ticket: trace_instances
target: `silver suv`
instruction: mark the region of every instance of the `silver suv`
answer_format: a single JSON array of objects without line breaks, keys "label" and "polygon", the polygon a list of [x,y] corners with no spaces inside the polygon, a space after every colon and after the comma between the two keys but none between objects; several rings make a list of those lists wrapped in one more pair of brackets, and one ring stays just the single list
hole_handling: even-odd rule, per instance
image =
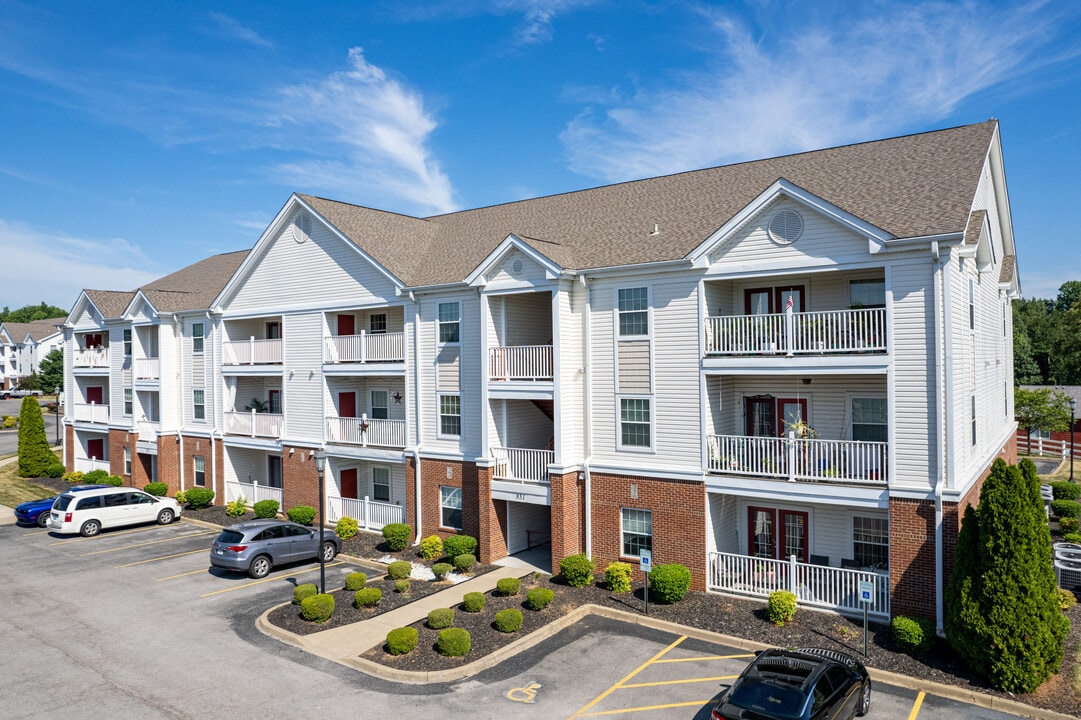
[{"label": "silver suv", "polygon": [[253,578],[264,578],[274,566],[290,562],[322,558],[327,563],[341,551],[342,541],[333,530],[324,530],[324,541],[321,547],[318,529],[287,521],[270,519],[262,519],[239,523],[223,529],[214,542],[210,551],[211,566],[235,571],[246,572]]}]

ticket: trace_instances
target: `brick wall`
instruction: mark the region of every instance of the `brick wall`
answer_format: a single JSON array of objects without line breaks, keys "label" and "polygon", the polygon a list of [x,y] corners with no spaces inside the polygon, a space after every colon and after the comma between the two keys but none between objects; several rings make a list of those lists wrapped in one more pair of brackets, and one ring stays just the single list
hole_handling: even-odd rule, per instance
[{"label": "brick wall", "polygon": [[[477,517],[478,533],[478,558],[481,563],[488,563],[507,556],[506,533],[506,523],[507,517],[505,501],[492,500],[491,488],[492,478],[492,468],[476,468],[474,465],[476,476]],[[465,507],[465,500],[463,496],[463,511]]]},{"label": "brick wall", "polygon": [[553,572],[558,572],[559,562],[565,557],[584,552],[584,481],[579,481],[576,472],[550,476],[551,516],[551,551]]},{"label": "brick wall", "polygon": [[158,435],[157,476],[158,481],[166,483],[168,488],[167,495],[172,496],[180,490],[179,479],[180,474],[179,470],[181,461],[180,454],[180,440],[179,435]]},{"label": "brick wall", "polygon": [[284,446],[282,453],[283,512],[298,505],[307,505],[316,509],[318,514],[320,503],[318,488],[318,475],[313,455],[309,455],[317,448],[297,446]]},{"label": "brick wall", "polygon": [[[65,436],[64,455],[63,461],[67,472],[74,471],[74,466],[75,434],[73,426],[68,425],[64,427]],[[111,445],[111,434],[110,436],[110,447]]]},{"label": "brick wall", "polygon": [[[141,487],[150,481],[145,479],[141,485],[136,484],[136,463],[137,454],[135,449],[137,439],[137,435],[124,430],[110,429],[108,437],[108,449],[110,468],[110,474],[120,476],[127,486]],[[126,447],[130,451],[132,459],[132,474],[125,474],[124,469],[124,451]]]},{"label": "brick wall", "polygon": [[[215,492],[214,504],[224,504],[224,491],[223,484],[219,479],[218,487],[214,487],[212,467],[214,460],[213,443],[218,442],[207,437],[197,436],[184,436],[176,448],[175,467],[171,469],[172,474],[171,479],[166,478],[162,470],[162,458],[159,451],[159,478],[164,482],[168,482],[171,493],[175,483],[179,491],[180,477],[180,463],[183,468],[183,481],[184,489],[195,487],[195,473],[194,458],[201,455],[204,459],[205,487]],[[221,450],[219,445],[218,451],[219,455]]]}]

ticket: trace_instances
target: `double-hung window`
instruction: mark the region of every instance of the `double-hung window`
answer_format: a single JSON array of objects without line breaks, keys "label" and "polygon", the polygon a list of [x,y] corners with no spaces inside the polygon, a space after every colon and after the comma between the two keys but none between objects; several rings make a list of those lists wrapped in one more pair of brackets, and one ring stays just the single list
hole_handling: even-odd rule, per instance
[{"label": "double-hung window", "polygon": [[619,337],[647,336],[649,332],[649,308],[648,288],[644,287],[636,288],[622,288],[618,290],[618,309]]},{"label": "double-hung window", "polygon": [[629,557],[640,557],[642,550],[652,550],[652,511],[632,508],[621,508],[622,555]]},{"label": "double-hung window", "polygon": [[193,460],[194,462],[194,484],[201,487],[205,485],[205,456],[194,456]]},{"label": "double-hung window", "polygon": [[620,446],[624,448],[651,448],[651,423],[650,398],[620,398]]},{"label": "double-hung window", "polygon": [[462,529],[462,502],[461,489],[456,487],[440,486],[441,504],[441,514],[440,523],[441,527],[456,529]]},{"label": "double-hung window", "polygon": [[889,567],[889,542],[888,519],[883,517],[874,517],[854,516],[853,521],[853,548],[854,558],[858,566],[885,569]]},{"label": "double-hung window", "polygon": [[975,284],[973,279],[969,277],[968,284],[968,299],[969,321],[970,330],[975,330]]},{"label": "double-hung window", "polygon": [[369,332],[373,334],[383,334],[387,332],[387,313],[370,314],[369,323]]},{"label": "double-hung window", "polygon": [[854,308],[878,308],[885,307],[885,281],[881,279],[860,279],[850,281],[850,306]]},{"label": "double-hung window", "polygon": [[371,390],[371,419],[389,419],[389,391],[385,390]]},{"label": "double-hung window", "polygon": [[132,456],[130,447],[124,447],[123,450],[124,474],[129,475],[131,474],[131,470]]},{"label": "double-hung window", "polygon": [[123,341],[124,355],[130,357],[132,354],[132,329],[125,329],[123,332]]},{"label": "double-hung window", "polygon": [[204,323],[194,323],[192,326],[192,350],[194,354],[200,354],[204,352]]},{"label": "double-hung window", "polygon": [[456,344],[460,342],[460,326],[461,314],[459,302],[438,303],[438,339],[441,344]]},{"label": "double-hung window", "polygon": [[460,395],[441,395],[439,398],[439,435],[446,436],[457,437],[461,435],[461,418]]},{"label": "double-hung window", "polygon": [[888,442],[888,401],[884,398],[852,398],[851,402],[852,412],[852,439],[856,441],[875,442]]},{"label": "double-hung window", "polygon": [[372,467],[372,476],[373,499],[382,502],[390,502],[390,472],[389,468],[383,467]]},{"label": "double-hung window", "polygon": [[130,417],[133,413],[133,388],[123,388],[123,402],[124,400],[123,416]]},{"label": "double-hung window", "polygon": [[197,420],[206,420],[205,409],[205,390],[201,389],[193,389],[193,418]]}]

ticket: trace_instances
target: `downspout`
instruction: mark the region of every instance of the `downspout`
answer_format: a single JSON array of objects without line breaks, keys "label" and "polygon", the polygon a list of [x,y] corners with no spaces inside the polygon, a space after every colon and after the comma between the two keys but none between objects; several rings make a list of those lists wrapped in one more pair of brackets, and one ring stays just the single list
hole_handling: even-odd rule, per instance
[{"label": "downspout", "polygon": [[419,335],[420,315],[419,306],[412,291],[409,291],[409,299],[413,303],[414,319],[413,327],[414,383],[413,401],[415,414],[415,430],[416,442],[412,450],[415,470],[415,498],[416,534],[414,544],[419,544],[421,540],[422,528],[422,497],[421,464],[420,460],[422,417],[421,412],[420,383]]},{"label": "downspout", "polygon": [[590,336],[591,332],[591,306],[586,275],[582,274],[578,277],[584,294],[583,343],[583,358],[584,412],[586,425],[585,442],[585,457],[583,464],[585,507],[585,555],[592,560],[591,482],[590,464],[592,459],[592,421],[591,354]]},{"label": "downspout", "polygon": [[[948,382],[950,361],[949,344],[946,337],[943,311],[949,307],[948,296],[944,295],[945,289],[943,279],[945,272],[945,264],[941,258],[938,242],[933,240],[931,247],[933,261],[935,265],[933,274],[935,303],[934,316],[935,345],[943,366],[938,378],[938,397],[937,422],[941,439],[948,434],[945,430],[945,406],[948,401]],[[944,636],[944,590],[943,586],[944,562],[942,543],[943,539],[943,513],[942,490],[946,480],[946,462],[944,441],[940,439],[937,449],[938,453],[938,475],[935,485],[935,583],[936,629],[938,635]]]}]

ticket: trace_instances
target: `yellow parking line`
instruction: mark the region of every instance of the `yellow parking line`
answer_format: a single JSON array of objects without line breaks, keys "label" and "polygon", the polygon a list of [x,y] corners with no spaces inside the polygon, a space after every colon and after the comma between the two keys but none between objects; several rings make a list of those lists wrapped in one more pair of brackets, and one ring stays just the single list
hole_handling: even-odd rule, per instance
[{"label": "yellow parking line", "polygon": [[[124,546],[86,553],[79,556],[84,557],[140,547],[150,545],[186,539],[205,535],[214,534],[215,531],[202,532],[155,540]],[[205,553],[210,548],[202,548]]]},{"label": "yellow parking line", "polygon": [[676,703],[611,710],[583,714],[575,717],[595,717],[645,711],[655,711],[655,710],[695,706],[700,707],[710,703],[711,699],[697,701]]},{"label": "yellow parking line", "polygon": [[913,720],[917,717],[926,693],[922,691],[918,695],[908,717],[908,720]]},{"label": "yellow parking line", "polygon": [[731,676],[721,676],[700,678],[673,680],[631,684],[622,685],[620,689],[639,688],[681,684],[688,683],[709,682],[729,680],[733,680],[740,676],[733,675]]},{"label": "yellow parking line", "polygon": [[665,648],[641,665],[618,682],[567,719],[572,720],[575,718],[586,716],[588,710],[600,702],[617,689],[651,664],[658,660],[685,640],[688,636],[681,636]]},{"label": "yellow parking line", "polygon": [[[106,537],[112,537],[158,529],[159,526],[155,525],[150,527],[138,528],[130,530],[110,532]],[[49,544],[49,547],[76,542],[91,541],[104,537],[100,534],[92,537],[78,537]]]},{"label": "yellow parking line", "polygon": [[657,664],[691,662],[710,660],[742,659],[755,657],[754,653],[744,653],[746,654],[724,655],[716,655],[696,657],[674,658],[667,658],[656,661]]},{"label": "yellow parking line", "polygon": [[47,530],[39,530],[33,532],[27,533],[27,536],[33,536],[51,533],[53,531]]},{"label": "yellow parking line", "polygon": [[113,567],[116,569],[124,568],[146,563],[155,562],[161,560],[174,558],[197,553],[206,553],[208,549],[205,548],[164,556],[146,559]]},{"label": "yellow parking line", "polygon": [[[246,588],[274,580],[277,580],[302,574],[318,570],[318,565],[316,567],[290,573],[265,578],[241,585],[215,591],[201,595],[200,597],[204,598],[232,591]],[[343,562],[337,562],[325,565],[326,569],[344,564]]]},{"label": "yellow parking line", "polygon": [[158,582],[174,579],[191,575],[197,574],[204,573],[208,572],[209,568],[202,568],[202,569],[180,574],[162,578],[159,578],[155,581]]}]

